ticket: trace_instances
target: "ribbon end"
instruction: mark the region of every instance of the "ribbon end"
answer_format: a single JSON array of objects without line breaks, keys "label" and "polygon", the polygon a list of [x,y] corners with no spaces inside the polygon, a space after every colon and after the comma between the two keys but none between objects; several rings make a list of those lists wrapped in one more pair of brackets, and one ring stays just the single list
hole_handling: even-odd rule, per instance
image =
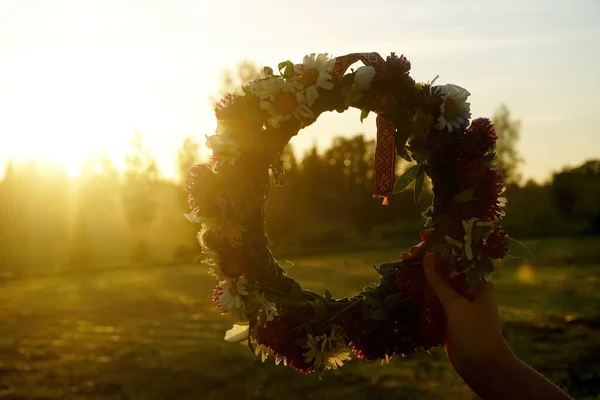
[{"label": "ribbon end", "polygon": [[382,198],[382,205],[386,206],[389,205],[389,198],[387,195],[379,194],[375,194],[374,193],[373,198]]}]

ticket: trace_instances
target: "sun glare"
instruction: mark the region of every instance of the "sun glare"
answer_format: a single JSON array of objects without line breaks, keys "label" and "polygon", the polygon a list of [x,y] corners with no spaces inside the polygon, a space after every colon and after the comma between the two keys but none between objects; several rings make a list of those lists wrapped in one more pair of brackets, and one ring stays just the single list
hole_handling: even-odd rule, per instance
[{"label": "sun glare", "polygon": [[[71,176],[77,176],[83,169],[84,161],[100,157],[107,159],[118,169],[124,168],[124,157],[136,129],[143,133],[145,144],[151,147],[162,175],[167,178],[175,175],[177,150],[187,135],[203,143],[205,134],[213,134],[216,123],[209,107],[208,95],[217,89],[222,68],[233,66],[244,53],[239,46],[237,24],[223,32],[220,19],[211,18],[214,13],[220,15],[230,11],[219,3],[198,3],[182,16],[183,20],[168,17],[173,6],[148,6],[148,16],[121,4],[86,4],[74,2],[67,8],[47,7],[52,17],[30,15],[24,12],[23,21],[2,28],[8,32],[0,41],[2,56],[0,67],[0,134],[4,138],[0,150],[0,177],[3,172],[3,166],[9,159],[19,163],[32,161],[60,167]],[[165,11],[166,18],[159,23],[152,22],[151,13]],[[214,46],[214,32],[219,32],[222,46]],[[206,54],[211,54],[218,63],[207,62]],[[207,157],[207,150],[202,146],[201,156]]]},{"label": "sun glare", "polygon": [[[15,78],[18,90],[12,100],[7,120],[9,125],[2,127],[10,134],[7,156],[22,161],[34,160],[51,163],[60,167],[73,177],[81,172],[84,161],[90,157],[104,156],[120,168],[129,141],[133,135],[137,125],[161,123],[159,115],[150,115],[143,92],[117,71],[107,71],[102,64],[73,65],[73,58],[69,55],[54,58],[43,74],[34,75],[26,69],[16,71]],[[107,60],[109,64],[118,60]]]}]

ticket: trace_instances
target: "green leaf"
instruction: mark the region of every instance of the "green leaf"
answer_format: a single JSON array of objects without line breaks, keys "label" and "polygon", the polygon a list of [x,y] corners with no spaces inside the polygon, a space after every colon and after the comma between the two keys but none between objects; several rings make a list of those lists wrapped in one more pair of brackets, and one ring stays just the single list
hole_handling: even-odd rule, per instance
[{"label": "green leaf", "polygon": [[427,156],[423,154],[413,151],[412,152],[412,156],[417,162],[422,164],[423,163],[427,160]]},{"label": "green leaf", "polygon": [[325,290],[325,298],[329,301],[330,301],[334,298],[333,297],[329,290]]},{"label": "green leaf", "polygon": [[327,315],[328,308],[327,303],[322,300],[318,298],[316,298],[314,302],[310,302],[311,306],[312,306],[315,317],[318,319]]},{"label": "green leaf", "polygon": [[431,204],[422,214],[423,217],[426,218],[430,218],[433,216],[434,210],[434,208]]},{"label": "green leaf", "polygon": [[534,262],[536,261],[535,257],[531,251],[526,247],[526,245],[508,236],[506,237],[509,247],[508,256],[528,262]]},{"label": "green leaf", "polygon": [[462,191],[455,196],[455,201],[460,202],[468,202],[472,200],[473,200],[474,190],[473,188],[469,188]]},{"label": "green leaf", "polygon": [[286,68],[290,66],[293,66],[293,63],[289,60],[281,62],[278,64],[278,68],[280,72]]},{"label": "green leaf", "polygon": [[295,265],[294,262],[287,260],[281,260],[283,261],[278,261],[279,264],[282,268],[287,269],[291,268]]},{"label": "green leaf", "polygon": [[408,153],[407,147],[405,146],[406,147],[402,147],[400,151],[398,152],[398,156],[409,162],[412,162],[413,160],[411,156]]},{"label": "green leaf", "polygon": [[273,69],[267,66],[266,65],[263,69],[263,73],[265,77],[268,77],[273,75]]},{"label": "green leaf", "polygon": [[[283,77],[288,78],[289,78],[295,75],[294,65],[291,61],[287,60],[289,61],[285,61],[278,64],[278,68],[279,70]],[[282,69],[284,73],[281,73]]]},{"label": "green leaf", "polygon": [[370,112],[370,110],[365,108],[361,110],[360,118],[361,124],[365,118],[367,118]]},{"label": "green leaf", "polygon": [[464,245],[463,243],[449,236],[445,235],[445,238],[448,243],[460,249],[463,249]]},{"label": "green leaf", "polygon": [[496,156],[496,153],[490,153],[486,155],[485,158],[486,163],[490,163],[494,161]]},{"label": "green leaf", "polygon": [[415,180],[420,169],[420,164],[415,164],[406,170],[397,180],[394,187],[393,193],[398,193],[402,191],[407,187]]},{"label": "green leaf", "polygon": [[293,66],[288,66],[284,71],[283,75],[285,79],[293,77],[295,74],[295,70]]},{"label": "green leaf", "polygon": [[424,170],[422,163],[419,169],[416,179],[414,195],[414,199],[416,203],[418,203],[421,197],[422,192],[425,180],[425,168]]},{"label": "green leaf", "polygon": [[386,320],[388,316],[386,309],[382,308],[378,308],[372,312],[372,317],[374,320],[381,321]]}]

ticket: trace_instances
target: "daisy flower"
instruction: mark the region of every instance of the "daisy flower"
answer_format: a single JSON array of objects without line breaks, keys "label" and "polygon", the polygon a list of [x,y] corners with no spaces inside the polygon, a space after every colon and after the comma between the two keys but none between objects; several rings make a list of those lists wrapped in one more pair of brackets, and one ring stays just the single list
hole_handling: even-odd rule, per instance
[{"label": "daisy flower", "polygon": [[335,85],[331,81],[332,77],[330,73],[336,61],[328,57],[327,53],[317,55],[313,53],[304,57],[302,64],[297,64],[294,68],[298,83],[300,83],[305,90],[304,95],[308,106],[312,106],[319,96],[318,87],[327,90],[332,90]]},{"label": "daisy flower", "polygon": [[192,223],[198,223],[203,225],[202,233],[209,231],[218,238],[227,240],[233,244],[241,244],[244,232],[248,229],[239,221],[240,217],[239,213],[229,200],[221,197],[217,197],[210,206],[202,208],[198,207],[194,208],[189,214],[184,214],[185,218]]},{"label": "daisy flower", "polygon": [[[199,223],[203,225],[202,234],[208,230],[218,238],[227,240],[232,244],[236,245],[240,244],[244,233],[247,229],[245,226],[238,222],[222,221],[214,217],[208,217],[200,216],[196,210],[184,215],[191,223]],[[201,246],[204,243],[200,242]]]},{"label": "daisy flower", "polygon": [[213,292],[213,300],[221,311],[226,312],[230,312],[237,318],[241,320],[246,319],[245,312],[246,314],[246,307],[244,298],[241,296],[246,296],[249,294],[246,287],[247,283],[247,279],[241,278],[237,280],[233,280],[227,279],[221,282],[215,288]]},{"label": "daisy flower", "polygon": [[266,326],[266,324],[274,319],[278,314],[278,312],[276,304],[268,301],[265,297],[264,293],[258,296],[258,300],[261,306],[260,314],[261,322],[264,322],[262,326]]},{"label": "daisy flower", "polygon": [[221,162],[233,165],[237,159],[241,156],[240,145],[235,141],[231,139],[227,133],[227,129],[223,123],[219,123],[217,130],[215,135],[209,136],[206,137],[206,146],[213,151],[214,154],[218,156]]},{"label": "daisy flower", "polygon": [[472,241],[472,232],[474,223],[480,219],[477,218],[472,218],[462,222],[463,228],[465,232],[464,241],[464,251],[465,255],[468,260],[473,260]]},{"label": "daisy flower", "polygon": [[474,256],[472,248],[473,240],[473,230],[474,226],[484,226],[488,227],[492,225],[492,222],[486,221],[480,221],[479,218],[470,218],[472,219],[462,221],[463,228],[465,232],[464,238],[464,254],[468,260],[473,260]]},{"label": "daisy flower", "polygon": [[443,101],[440,107],[441,114],[437,121],[436,128],[441,129],[447,129],[449,133],[454,129],[459,129],[466,126],[471,115],[470,110],[470,103],[466,101],[470,93],[465,89],[459,86],[451,84],[447,84],[439,87]]},{"label": "daisy flower", "polygon": [[307,334],[308,341],[305,346],[309,350],[304,354],[305,358],[305,362],[313,364],[315,369],[321,373],[325,370],[337,368],[343,366],[343,361],[350,360],[350,352],[347,350],[345,341],[336,326],[333,326],[331,332],[320,335]]},{"label": "daisy flower", "polygon": [[281,123],[286,121],[291,118],[295,118],[303,125],[305,121],[314,119],[314,114],[307,104],[305,96],[300,92],[303,88],[299,82],[293,81],[285,81],[280,77],[271,76],[252,83],[249,88],[256,96],[260,98],[260,107],[268,112],[271,116],[269,122],[273,128],[279,128]]}]

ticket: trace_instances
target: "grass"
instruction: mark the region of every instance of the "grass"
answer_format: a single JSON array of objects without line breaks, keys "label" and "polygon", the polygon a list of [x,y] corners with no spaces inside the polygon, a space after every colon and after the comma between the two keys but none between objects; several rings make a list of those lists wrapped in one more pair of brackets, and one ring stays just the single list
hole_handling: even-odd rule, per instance
[{"label": "grass", "polygon": [[[105,271],[97,273],[10,281],[0,286],[0,399],[308,399],[473,399],[473,395],[451,368],[440,349],[405,359],[395,359],[387,366],[355,360],[340,370],[327,374],[321,382],[314,376],[302,376],[287,368],[257,362],[245,346],[223,342],[222,337],[231,322],[214,308],[210,300],[213,283],[202,265]],[[507,339],[519,356],[579,398],[600,399],[600,251],[591,238],[586,241],[558,240],[533,241],[529,244],[540,262],[534,265],[507,262],[495,277]],[[337,297],[349,295],[359,290],[376,276],[370,265],[396,259],[399,251],[386,250],[294,258],[295,265],[288,271],[305,287],[322,291],[327,288]]]}]

